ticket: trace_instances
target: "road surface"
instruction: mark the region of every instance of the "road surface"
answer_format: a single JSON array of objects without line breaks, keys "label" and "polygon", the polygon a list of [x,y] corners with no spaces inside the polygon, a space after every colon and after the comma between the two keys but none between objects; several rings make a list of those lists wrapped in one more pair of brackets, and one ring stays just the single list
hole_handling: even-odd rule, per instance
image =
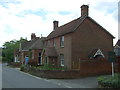
[{"label": "road surface", "polygon": [[97,80],[95,79],[98,77],[90,77],[75,79],[51,79],[39,78],[35,76],[33,76],[29,74],[22,72],[14,68],[11,68],[4,65],[2,69],[2,88],[98,88]]},{"label": "road surface", "polygon": [[10,68],[6,66],[3,66],[2,69],[2,88],[65,88],[67,87],[63,85],[59,85],[55,83],[50,83],[52,82],[47,81],[47,79],[45,79],[34,77],[32,76],[19,71],[13,68]]}]

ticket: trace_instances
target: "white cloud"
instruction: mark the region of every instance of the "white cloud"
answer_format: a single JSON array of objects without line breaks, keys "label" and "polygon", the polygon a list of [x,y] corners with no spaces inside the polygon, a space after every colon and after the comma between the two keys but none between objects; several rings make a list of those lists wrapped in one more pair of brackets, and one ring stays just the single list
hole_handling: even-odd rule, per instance
[{"label": "white cloud", "polygon": [[[118,31],[117,18],[117,4],[118,0],[105,0],[107,1],[101,0],[60,0],[19,0],[20,3],[16,4],[12,1],[6,4],[7,6],[7,8],[3,7],[0,3],[0,32],[1,40],[0,47],[6,41],[8,41],[14,39],[18,39],[21,37],[28,37],[29,40],[30,38],[30,34],[32,33],[36,33],[38,37],[39,36],[42,34],[44,35],[42,36],[47,36],[53,29],[53,20],[58,20],[60,25],[67,23],[67,22],[77,18],[80,17],[81,14],[80,7],[82,4],[89,4],[89,10],[90,16],[104,27],[111,33],[112,33],[116,38],[118,34],[117,29]],[[46,12],[44,16],[40,11],[40,15],[36,14],[37,13],[32,14],[26,13],[25,14],[23,17],[19,17],[19,15],[27,10],[35,11],[43,9],[42,10]],[[65,15],[59,14],[60,10],[61,11],[71,12],[69,14]],[[17,3],[18,0],[16,0]],[[111,13],[109,12],[110,10],[111,12]],[[3,0],[5,1],[7,0]]]}]

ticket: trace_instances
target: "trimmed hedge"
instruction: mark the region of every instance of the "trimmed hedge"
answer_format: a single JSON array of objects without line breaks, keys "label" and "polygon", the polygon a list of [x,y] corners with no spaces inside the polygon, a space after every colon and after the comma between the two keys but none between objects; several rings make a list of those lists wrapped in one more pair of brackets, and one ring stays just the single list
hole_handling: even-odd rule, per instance
[{"label": "trimmed hedge", "polygon": [[99,85],[103,87],[110,88],[120,88],[120,73],[116,73],[114,77],[110,76],[105,77],[103,76],[97,78],[98,82]]}]

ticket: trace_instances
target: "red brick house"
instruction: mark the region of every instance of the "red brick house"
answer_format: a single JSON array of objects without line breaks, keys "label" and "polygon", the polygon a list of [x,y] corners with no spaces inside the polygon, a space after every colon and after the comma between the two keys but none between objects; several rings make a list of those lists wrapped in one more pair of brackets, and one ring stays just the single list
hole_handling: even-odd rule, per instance
[{"label": "red brick house", "polygon": [[19,52],[20,50],[20,57],[21,63],[25,64],[25,59],[28,58],[29,58],[29,63],[31,63],[35,65],[39,65],[41,62],[41,55],[42,49],[43,51],[45,37],[40,37],[42,38],[36,37],[35,33],[32,33],[31,36],[31,40],[29,41],[27,41],[20,43]]},{"label": "red brick house", "polygon": [[81,16],[78,18],[61,26],[58,25],[59,22],[58,21],[54,21],[53,24],[53,30],[47,37],[46,42],[46,46],[43,51],[42,54],[42,64],[48,64],[55,65],[58,67],[64,67],[68,69],[79,69],[79,64],[80,60],[87,60],[99,58],[107,58],[108,56],[108,51],[113,51],[113,42],[114,36],[110,34],[107,30],[100,25],[94,20],[90,17],[89,16],[89,6],[85,5],[82,5],[81,8]]},{"label": "red brick house", "polygon": [[114,50],[116,54],[116,56],[120,56],[120,39],[119,39],[114,47]]}]

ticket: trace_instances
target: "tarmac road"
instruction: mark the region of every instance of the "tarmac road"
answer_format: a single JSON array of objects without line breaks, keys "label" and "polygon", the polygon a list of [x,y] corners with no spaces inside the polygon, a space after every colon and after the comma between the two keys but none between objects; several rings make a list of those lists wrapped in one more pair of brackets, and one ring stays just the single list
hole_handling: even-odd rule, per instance
[{"label": "tarmac road", "polygon": [[97,79],[98,76],[94,77],[88,77],[76,79],[49,79],[41,78],[34,76],[31,75],[20,71],[17,69],[8,67],[5,65],[3,65],[2,70],[2,88],[98,88]]},{"label": "tarmac road", "polygon": [[40,78],[36,78],[32,76],[21,72],[13,68],[10,68],[6,66],[3,66],[2,69],[2,88],[67,88],[63,85],[59,85],[54,83],[49,82],[45,79]]}]

